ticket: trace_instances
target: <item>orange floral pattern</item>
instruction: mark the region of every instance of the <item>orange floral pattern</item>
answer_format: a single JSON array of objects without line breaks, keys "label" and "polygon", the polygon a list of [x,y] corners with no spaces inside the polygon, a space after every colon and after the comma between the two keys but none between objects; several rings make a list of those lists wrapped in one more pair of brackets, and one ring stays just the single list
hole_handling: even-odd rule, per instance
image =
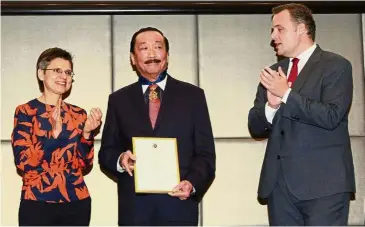
[{"label": "orange floral pattern", "polygon": [[12,134],[12,144],[15,162],[16,167],[21,171],[23,179],[22,194],[22,199],[61,203],[84,199],[90,196],[82,174],[83,169],[90,168],[93,163],[94,153],[94,141],[93,137],[86,139],[82,136],[82,132],[87,116],[86,111],[76,106],[63,102],[61,106],[62,130],[56,139],[52,132],[52,114],[55,109],[55,106],[43,104],[37,99],[33,99],[27,103],[16,107],[14,118],[14,128]]}]

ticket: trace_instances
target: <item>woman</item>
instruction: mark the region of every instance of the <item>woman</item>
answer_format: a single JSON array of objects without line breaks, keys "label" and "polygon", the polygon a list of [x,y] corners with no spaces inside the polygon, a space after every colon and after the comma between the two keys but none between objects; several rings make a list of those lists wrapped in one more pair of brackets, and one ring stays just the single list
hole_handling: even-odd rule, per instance
[{"label": "woman", "polygon": [[64,225],[90,225],[91,199],[86,185],[83,178],[83,170],[88,169],[92,166],[94,151],[93,147],[94,139],[94,131],[100,126],[102,114],[99,108],[92,109],[88,117],[84,109],[64,102],[63,98],[70,90],[74,75],[72,57],[70,53],[60,48],[51,48],[46,50],[39,56],[36,67],[38,84],[42,95],[24,104],[18,106],[15,111],[14,124],[12,135],[12,144],[16,167],[22,174],[23,182],[19,212],[19,226]]}]

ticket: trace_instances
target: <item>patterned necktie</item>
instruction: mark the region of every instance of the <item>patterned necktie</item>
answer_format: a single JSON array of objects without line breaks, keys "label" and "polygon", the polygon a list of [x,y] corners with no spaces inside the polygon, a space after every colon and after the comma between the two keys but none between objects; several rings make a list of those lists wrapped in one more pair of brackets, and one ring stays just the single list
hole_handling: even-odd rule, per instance
[{"label": "patterned necktie", "polygon": [[298,65],[299,59],[297,58],[293,58],[292,61],[293,64],[288,78],[288,82],[291,82],[291,87],[292,87],[298,75]]},{"label": "patterned necktie", "polygon": [[160,101],[159,95],[156,89],[158,86],[157,84],[153,84],[149,86],[149,97],[148,95],[149,101],[149,115],[152,127],[153,127],[154,129],[157,118],[161,102]]}]

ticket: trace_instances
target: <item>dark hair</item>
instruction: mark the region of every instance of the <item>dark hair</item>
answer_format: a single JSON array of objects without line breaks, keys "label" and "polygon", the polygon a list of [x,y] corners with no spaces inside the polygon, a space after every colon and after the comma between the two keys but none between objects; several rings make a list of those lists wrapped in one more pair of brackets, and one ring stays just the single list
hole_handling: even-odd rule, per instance
[{"label": "dark hair", "polygon": [[37,79],[40,91],[44,93],[44,86],[43,81],[41,81],[38,77],[38,70],[41,69],[45,71],[45,70],[51,62],[53,60],[57,58],[61,58],[70,62],[71,66],[71,70],[73,70],[73,63],[71,54],[67,51],[63,49],[56,47],[52,48],[50,48],[43,51],[40,55],[37,61],[36,67],[36,71]]},{"label": "dark hair", "polygon": [[137,36],[142,33],[145,32],[149,31],[153,31],[157,32],[163,36],[166,49],[167,52],[169,52],[169,42],[168,40],[160,30],[156,28],[152,27],[144,27],[146,28],[142,28],[133,34],[130,44],[130,52],[133,53],[134,53],[134,49],[136,41]]},{"label": "dark hair", "polygon": [[294,3],[290,3],[288,4],[284,4],[273,8],[272,11],[273,15],[277,14],[285,10],[288,10],[291,17],[293,21],[297,23],[301,23],[305,24],[306,27],[308,32],[307,33],[310,38],[314,41],[315,39],[316,25],[314,20],[312,14],[311,10],[309,8],[302,4]]}]

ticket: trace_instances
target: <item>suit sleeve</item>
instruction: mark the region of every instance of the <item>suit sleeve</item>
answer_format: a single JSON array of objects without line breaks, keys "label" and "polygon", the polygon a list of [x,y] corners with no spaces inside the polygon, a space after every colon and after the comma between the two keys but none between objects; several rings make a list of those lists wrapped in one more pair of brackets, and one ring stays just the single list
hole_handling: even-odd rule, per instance
[{"label": "suit sleeve", "polygon": [[322,87],[321,100],[314,100],[306,97],[294,91],[291,91],[286,102],[282,116],[295,121],[329,130],[335,129],[341,122],[349,110],[351,105],[353,92],[352,69],[351,63],[344,59],[343,61],[332,64],[334,70],[327,75],[323,80]]},{"label": "suit sleeve", "polygon": [[215,168],[216,162],[215,147],[211,124],[207,105],[204,93],[201,89],[198,91],[202,91],[196,96],[193,116],[194,116],[193,123],[194,121],[194,136],[193,134],[195,151],[194,152],[195,156],[192,163],[190,165],[186,180],[192,183],[196,191],[196,197],[200,200],[209,188],[215,177]]},{"label": "suit sleeve", "polygon": [[248,117],[248,125],[249,131],[252,137],[255,138],[268,138],[270,134],[272,126],[267,120],[265,113],[265,105],[267,101],[266,95],[267,91],[266,90],[262,85],[263,84],[259,84],[258,87],[255,100],[254,101],[254,106],[250,109]]},{"label": "suit sleeve", "polygon": [[109,97],[106,117],[102,135],[101,145],[98,156],[99,160],[99,164],[103,167],[107,168],[109,170],[114,174],[118,174],[117,167],[117,162],[119,157],[121,153],[125,151],[125,149],[123,146],[123,140],[122,140],[118,122],[116,109],[113,103],[111,94]]}]

